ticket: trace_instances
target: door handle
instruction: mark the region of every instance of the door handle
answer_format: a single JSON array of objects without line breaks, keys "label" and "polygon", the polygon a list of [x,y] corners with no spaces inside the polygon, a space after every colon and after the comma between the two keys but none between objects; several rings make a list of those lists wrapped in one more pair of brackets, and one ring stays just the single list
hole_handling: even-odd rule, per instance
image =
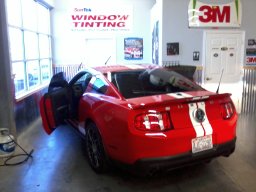
[{"label": "door handle", "polygon": [[221,47],[221,51],[225,51],[228,50],[228,47]]},{"label": "door handle", "polygon": [[206,77],[207,82],[208,81],[212,80],[212,78],[208,77]]}]

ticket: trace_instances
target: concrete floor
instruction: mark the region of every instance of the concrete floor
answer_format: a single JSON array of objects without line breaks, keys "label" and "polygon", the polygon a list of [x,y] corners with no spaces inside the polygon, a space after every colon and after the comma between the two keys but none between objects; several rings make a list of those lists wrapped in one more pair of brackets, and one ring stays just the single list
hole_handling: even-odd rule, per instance
[{"label": "concrete floor", "polygon": [[19,143],[28,151],[34,148],[33,158],[23,164],[15,166],[4,166],[0,167],[0,192],[78,192],[82,191],[87,192],[102,192],[155,191],[159,192],[164,191],[181,192],[185,191],[208,192],[214,191],[225,192],[236,192],[241,191],[252,192],[256,192],[256,118],[240,116],[237,131],[238,138],[236,152],[228,158],[221,157],[214,160],[209,164],[200,165],[176,170],[165,175],[161,175],[149,178],[136,177],[117,169],[105,175],[99,175],[93,172],[87,162],[82,146],[83,142],[75,132],[67,126],[64,126],[55,131],[50,137],[42,131],[40,119],[18,138]]}]

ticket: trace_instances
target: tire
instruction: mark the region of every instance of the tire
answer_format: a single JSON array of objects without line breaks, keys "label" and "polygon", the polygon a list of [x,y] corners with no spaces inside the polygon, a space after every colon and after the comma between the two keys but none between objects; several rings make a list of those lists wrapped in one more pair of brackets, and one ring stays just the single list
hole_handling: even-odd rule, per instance
[{"label": "tire", "polygon": [[90,165],[95,172],[99,173],[103,173],[107,172],[108,168],[108,162],[106,156],[106,155],[102,141],[100,134],[97,127],[94,123],[90,123],[86,128],[86,151],[89,162]]}]

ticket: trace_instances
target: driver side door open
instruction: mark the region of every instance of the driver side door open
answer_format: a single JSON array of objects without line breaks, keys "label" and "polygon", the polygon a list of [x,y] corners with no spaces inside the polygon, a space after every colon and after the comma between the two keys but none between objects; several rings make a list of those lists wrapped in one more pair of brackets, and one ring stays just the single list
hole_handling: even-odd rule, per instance
[{"label": "driver side door open", "polygon": [[43,126],[46,133],[51,134],[58,126],[62,124],[68,119],[77,119],[78,115],[79,102],[89,83],[92,77],[90,73],[85,71],[81,71],[73,77],[69,83],[64,79],[63,73],[59,73],[53,76],[49,85],[48,92],[41,98],[40,103],[40,110]]},{"label": "driver side door open", "polygon": [[47,93],[41,98],[40,103],[40,111],[42,119],[43,126],[45,130],[48,134],[51,134],[57,126],[65,122],[63,121],[68,118],[69,114],[69,104],[67,90],[66,88],[61,88],[61,89],[48,93]]},{"label": "driver side door open", "polygon": [[69,118],[69,105],[70,105],[68,84],[64,78],[59,74],[55,74],[57,75],[54,75],[50,83],[48,91],[41,99],[40,102],[40,112],[44,129],[45,130],[47,134],[51,134],[57,126],[58,126],[63,123],[65,119]]}]

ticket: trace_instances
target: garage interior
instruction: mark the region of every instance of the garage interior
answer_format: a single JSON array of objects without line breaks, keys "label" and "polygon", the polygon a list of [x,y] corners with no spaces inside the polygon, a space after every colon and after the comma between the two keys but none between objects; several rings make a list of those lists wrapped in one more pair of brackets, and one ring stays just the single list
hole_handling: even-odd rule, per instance
[{"label": "garage interior", "polygon": [[[240,3],[241,20],[238,26],[227,26],[189,27],[188,14],[189,3],[200,1],[152,0],[122,0],[120,4],[117,0],[109,0],[111,5],[105,5],[103,1],[79,0],[62,2],[61,0],[6,0],[0,2],[0,53],[1,67],[0,74],[1,78],[0,87],[0,128],[7,128],[22,148],[16,145],[15,154],[32,153],[25,162],[18,165],[8,166],[4,165],[6,158],[0,156],[0,191],[6,192],[23,191],[149,191],[243,191],[256,192],[256,122],[255,118],[256,92],[256,31],[255,24],[251,18],[255,18],[256,14],[252,7],[256,7],[256,2],[243,0],[237,1],[233,0],[217,1],[216,4]],[[96,174],[89,166],[84,150],[84,142],[68,125],[64,125],[55,130],[50,137],[43,130],[38,106],[40,98],[46,91],[51,76],[62,70],[69,80],[81,67],[89,65],[94,66],[107,63],[111,64],[117,63],[121,64],[152,63],[158,65],[173,66],[191,65],[197,67],[193,78],[199,84],[208,89],[215,91],[219,82],[221,70],[225,68],[220,87],[221,92],[231,92],[239,115],[237,130],[237,140],[235,152],[228,158],[220,157],[213,160],[209,163],[179,169],[149,177],[138,177],[114,166],[108,174]],[[117,31],[110,33],[105,31],[91,32],[76,28],[72,22],[71,15],[80,14],[79,9],[83,7],[83,11],[90,12],[96,7],[100,10],[111,7],[114,11],[118,6],[128,8],[120,10],[133,18],[127,25],[127,31]],[[213,58],[207,58],[208,50],[207,37],[212,38],[211,34],[218,35],[235,34],[241,37],[240,46],[235,48],[242,51],[238,53],[237,60],[230,67],[221,61],[214,71],[208,70],[217,62],[212,62],[210,66],[206,64]],[[136,59],[126,58],[124,51],[124,40],[129,38],[143,40],[143,56]],[[17,25],[19,9],[25,19],[31,18],[27,11],[37,15],[37,9],[44,17],[33,22],[39,27],[37,29],[29,28],[24,21]],[[29,52],[26,43],[26,37],[29,33],[31,42],[37,36],[39,54],[35,57]],[[11,160],[10,164],[22,161],[27,156],[22,156]],[[168,47],[177,46],[178,42],[179,52],[169,52]],[[202,0],[203,3],[212,4],[211,0]],[[38,74],[31,79],[28,75],[32,73]],[[16,67],[22,63],[23,68]],[[157,44],[154,38],[157,33]],[[50,24],[46,31],[46,23]],[[21,39],[22,45],[17,44]]]}]

